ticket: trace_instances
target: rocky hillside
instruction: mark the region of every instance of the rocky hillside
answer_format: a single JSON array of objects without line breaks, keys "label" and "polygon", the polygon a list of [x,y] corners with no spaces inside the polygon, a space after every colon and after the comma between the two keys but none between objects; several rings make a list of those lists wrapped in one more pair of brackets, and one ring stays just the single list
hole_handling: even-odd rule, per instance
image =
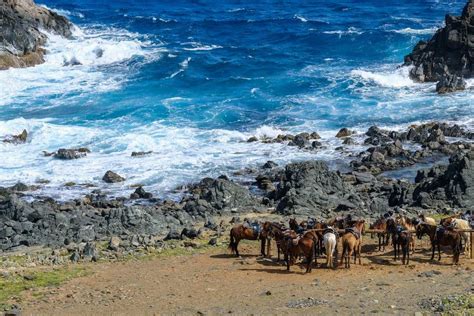
[{"label": "rocky hillside", "polygon": [[465,81],[461,78],[468,78],[473,77],[474,73],[474,0],[469,0],[465,6],[461,16],[446,15],[445,20],[445,27],[438,30],[435,34],[428,42],[420,41],[409,55],[405,56],[405,65],[413,65],[410,75],[414,79],[421,82],[438,82],[437,89],[439,93],[451,92],[457,90],[461,90],[465,88]]},{"label": "rocky hillside", "polygon": [[66,37],[70,37],[72,25],[66,18],[55,13],[45,8],[37,6],[32,0],[2,0],[0,3],[0,71],[12,67],[27,67],[36,65],[44,62],[43,56],[45,52],[43,48],[47,38],[43,31],[46,31]]}]

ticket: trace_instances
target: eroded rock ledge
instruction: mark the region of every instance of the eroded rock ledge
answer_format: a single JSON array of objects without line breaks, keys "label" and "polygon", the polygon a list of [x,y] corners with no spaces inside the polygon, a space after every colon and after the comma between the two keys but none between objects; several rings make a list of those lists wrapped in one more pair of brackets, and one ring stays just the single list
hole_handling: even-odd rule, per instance
[{"label": "eroded rock ledge", "polygon": [[446,15],[445,20],[445,27],[439,29],[429,41],[420,41],[409,55],[405,56],[404,66],[414,66],[410,72],[410,76],[415,80],[422,82],[438,82],[436,89],[440,93],[452,92],[465,89],[465,83],[463,78],[470,78],[474,76],[474,0],[469,0],[463,10],[461,16]]},{"label": "eroded rock ledge", "polygon": [[66,37],[72,37],[72,25],[66,18],[55,13],[43,7],[38,6],[31,0],[2,0],[0,3],[0,70],[4,70],[12,67],[17,68],[33,66],[44,62],[44,55],[45,51],[43,47],[47,40],[44,31],[49,32]]}]

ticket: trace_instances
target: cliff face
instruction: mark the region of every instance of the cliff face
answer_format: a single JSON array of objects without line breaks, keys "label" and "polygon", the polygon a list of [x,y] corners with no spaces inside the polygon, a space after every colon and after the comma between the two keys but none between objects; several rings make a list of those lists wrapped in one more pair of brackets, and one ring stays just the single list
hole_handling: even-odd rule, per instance
[{"label": "cliff face", "polygon": [[469,0],[465,6],[461,16],[456,16],[446,15],[445,20],[446,26],[438,30],[435,34],[428,42],[420,41],[409,55],[405,56],[405,65],[413,65],[410,75],[415,80],[422,82],[439,82],[437,90],[441,93],[464,89],[464,82],[461,78],[469,78],[474,76],[474,0]]},{"label": "cliff face", "polygon": [[26,67],[35,65],[43,62],[44,49],[41,48],[45,43],[47,39],[46,35],[41,31],[46,31],[66,37],[70,37],[72,25],[66,18],[55,13],[45,8],[37,6],[32,0],[2,0],[0,3],[0,70],[7,69],[11,67]]}]

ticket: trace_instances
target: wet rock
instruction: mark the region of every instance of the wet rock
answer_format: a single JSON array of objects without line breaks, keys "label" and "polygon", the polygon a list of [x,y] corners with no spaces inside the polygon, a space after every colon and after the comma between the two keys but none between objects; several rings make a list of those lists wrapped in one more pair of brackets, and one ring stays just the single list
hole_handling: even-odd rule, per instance
[{"label": "wet rock", "polygon": [[42,30],[66,37],[71,37],[72,24],[65,18],[43,7],[36,5],[33,1],[23,0],[5,0],[0,3],[0,36],[2,39],[0,42],[0,71],[12,67],[16,68],[32,66],[44,62],[43,56],[45,51],[42,47],[47,42],[47,37]]},{"label": "wet rock", "polygon": [[254,136],[251,137],[246,141],[250,143],[251,142],[257,142],[258,140],[258,138]]},{"label": "wet rock", "polygon": [[353,132],[346,128],[341,128],[343,129],[340,129],[338,133],[336,135],[337,138],[349,137],[350,136],[354,133]]},{"label": "wet rock", "polygon": [[461,16],[456,16],[446,15],[445,20],[445,26],[437,31],[431,39],[427,42],[421,41],[416,45],[411,54],[405,56],[405,65],[414,65],[410,72],[410,76],[414,79],[423,82],[433,82],[440,81],[437,91],[443,93],[457,90],[464,87],[463,80],[458,77],[471,78],[474,73],[473,58],[470,52],[473,46],[472,42],[474,35],[474,4],[472,1],[468,1],[463,10]]},{"label": "wet rock", "polygon": [[444,74],[436,85],[436,90],[438,94],[452,93],[453,92],[464,90],[466,87],[466,83],[464,79],[455,75],[445,74]]},{"label": "wet rock", "polygon": [[142,151],[138,152],[132,152],[131,157],[140,157],[152,154],[153,153],[152,151],[148,151],[144,152],[145,151]]},{"label": "wet rock", "polygon": [[278,165],[278,164],[272,161],[268,161],[261,167],[264,169],[271,169],[279,166]]},{"label": "wet rock", "polygon": [[90,154],[90,150],[86,148],[70,149],[66,149],[62,148],[57,151],[57,152],[53,154],[55,158],[65,160],[80,159],[78,158],[86,157],[88,152]]},{"label": "wet rock", "polygon": [[109,170],[109,171],[106,172],[102,179],[104,182],[109,183],[117,183],[125,181],[125,178],[121,177],[121,176],[114,172]]},{"label": "wet rock", "polygon": [[140,186],[134,191],[135,192],[131,194],[130,199],[149,199],[153,198],[153,194],[145,191],[142,186]]},{"label": "wet rock", "polygon": [[5,137],[3,141],[4,143],[21,144],[25,143],[27,140],[28,136],[28,132],[25,130],[23,130],[22,133],[21,133],[17,135],[13,135]]},{"label": "wet rock", "polygon": [[348,137],[344,139],[343,144],[346,145],[354,145],[356,144],[354,140],[352,138]]}]

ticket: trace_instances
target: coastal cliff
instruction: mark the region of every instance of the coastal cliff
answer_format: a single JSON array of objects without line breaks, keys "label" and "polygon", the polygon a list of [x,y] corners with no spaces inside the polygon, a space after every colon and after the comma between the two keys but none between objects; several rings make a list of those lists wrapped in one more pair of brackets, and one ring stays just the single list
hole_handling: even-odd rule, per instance
[{"label": "coastal cliff", "polygon": [[0,4],[0,70],[4,70],[12,67],[17,68],[33,66],[44,62],[44,57],[45,51],[43,47],[47,40],[47,35],[43,32],[48,32],[66,37],[72,37],[72,25],[66,18],[55,13],[43,7],[38,6],[31,0],[3,0]]},{"label": "coastal cliff", "polygon": [[470,78],[474,76],[474,0],[469,0],[463,10],[461,16],[446,15],[445,20],[445,26],[439,29],[429,41],[419,41],[411,53],[405,57],[404,65],[413,67],[410,72],[411,79],[421,82],[438,82],[437,87],[437,92],[442,93],[451,92],[465,89],[465,83],[463,78]]}]

